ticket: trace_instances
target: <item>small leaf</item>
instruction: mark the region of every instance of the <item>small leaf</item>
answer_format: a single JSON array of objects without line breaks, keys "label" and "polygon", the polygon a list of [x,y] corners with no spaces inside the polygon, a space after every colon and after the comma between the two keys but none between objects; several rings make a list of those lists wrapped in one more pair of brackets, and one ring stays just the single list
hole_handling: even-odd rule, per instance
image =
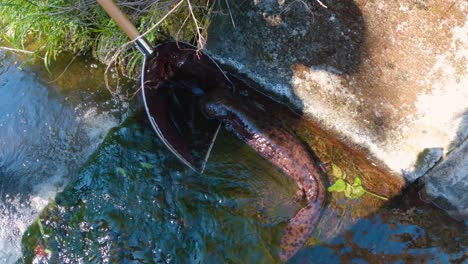
[{"label": "small leaf", "polygon": [[355,198],[359,198],[366,193],[365,189],[361,186],[353,186],[352,188],[352,192],[350,198],[357,199]]},{"label": "small leaf", "polygon": [[354,180],[353,186],[361,186],[362,184],[362,182],[360,178],[358,177],[360,176],[356,176]]},{"label": "small leaf", "polygon": [[117,173],[121,174],[122,176],[127,177],[127,175],[125,169],[121,168],[122,167],[117,167],[116,169]]},{"label": "small leaf", "polygon": [[145,162],[140,162],[140,164],[143,168],[148,169],[150,169],[154,167],[152,164]]},{"label": "small leaf", "polygon": [[344,191],[345,196],[349,198],[352,198],[352,186],[350,184],[346,184]]},{"label": "small leaf", "polygon": [[343,179],[338,179],[335,183],[327,188],[328,191],[331,192],[343,192],[345,189],[347,184],[346,183]]},{"label": "small leaf", "polygon": [[336,178],[341,179],[345,178],[345,175],[343,171],[338,166],[333,163],[331,164],[332,168],[332,173]]},{"label": "small leaf", "polygon": [[42,224],[39,218],[38,217],[37,222],[41,236],[44,237],[45,234],[44,231]]},{"label": "small leaf", "polygon": [[312,236],[308,238],[304,244],[304,247],[313,247],[320,244],[322,241],[318,238]]}]

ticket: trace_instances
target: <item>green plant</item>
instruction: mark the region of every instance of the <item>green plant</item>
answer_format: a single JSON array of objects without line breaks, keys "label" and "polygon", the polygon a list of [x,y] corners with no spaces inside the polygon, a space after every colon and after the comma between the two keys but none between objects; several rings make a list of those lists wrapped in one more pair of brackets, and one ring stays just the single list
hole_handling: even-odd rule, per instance
[{"label": "green plant", "polygon": [[126,170],[121,167],[117,167],[116,169],[116,173],[119,174],[124,177],[128,177],[127,176]]},{"label": "green plant", "polygon": [[337,179],[332,185],[327,188],[328,192],[343,192],[346,197],[353,199],[359,198],[366,193],[375,197],[384,200],[388,200],[387,198],[368,191],[362,186],[362,182],[359,176],[355,176],[352,184],[346,179],[348,178],[345,172],[335,164],[331,164],[332,169],[332,173]]},{"label": "green plant", "polygon": [[[138,62],[141,61],[142,56],[128,45],[128,39],[98,4],[93,0],[70,1],[66,0],[43,0],[39,1],[25,0],[0,0],[0,37],[10,45],[14,50],[23,52],[35,59],[42,59],[46,67],[63,52],[67,51],[76,54],[90,53],[106,65],[114,64],[121,74],[134,79],[139,75]],[[176,39],[188,42],[196,42],[200,46],[204,44],[210,19],[209,18],[214,9],[219,8],[218,0],[145,0],[135,1],[115,0],[118,4],[142,33],[146,32],[145,37],[152,43],[167,39]]]},{"label": "green plant", "polygon": [[152,169],[154,167],[153,164],[145,162],[140,162],[141,167],[145,169]]},{"label": "green plant", "polygon": [[76,15],[65,16],[61,15],[55,15],[61,10],[57,7],[64,5],[65,1],[61,0],[39,1],[15,0],[0,0],[0,33],[3,39],[16,48],[33,51],[34,56],[42,58],[46,66],[62,52],[67,50],[76,53],[85,50],[89,47],[90,39],[90,34],[87,33],[88,29]]},{"label": "green plant", "polygon": [[[46,244],[48,243],[48,236],[45,234],[43,226],[39,217],[36,221],[36,223],[39,229],[40,235],[45,245]],[[46,248],[44,249],[41,245],[37,245],[35,249],[35,251],[43,251],[43,253],[49,256],[52,254],[51,250]]]}]

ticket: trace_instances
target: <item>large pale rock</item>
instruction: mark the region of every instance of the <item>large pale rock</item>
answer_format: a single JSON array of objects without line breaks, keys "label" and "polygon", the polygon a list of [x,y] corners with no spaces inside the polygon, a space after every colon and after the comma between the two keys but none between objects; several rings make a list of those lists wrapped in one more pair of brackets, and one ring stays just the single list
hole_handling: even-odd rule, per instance
[{"label": "large pale rock", "polygon": [[[403,174],[410,182],[424,175],[468,138],[468,128],[466,120],[468,113],[468,71],[467,66],[468,51],[468,3],[464,1],[424,1],[414,0],[392,1],[339,0],[321,1],[329,8],[324,8],[316,0],[304,1],[274,0],[264,1],[252,0],[230,5],[235,28],[229,15],[219,16],[211,25],[208,49],[217,59],[237,69],[270,91],[317,121],[325,128],[336,133],[348,143],[363,147],[380,160],[391,170]],[[455,167],[458,181],[468,180],[464,164]],[[429,184],[433,193],[442,191],[441,187],[451,181],[438,181],[445,184]],[[434,170],[428,181],[444,178]],[[463,195],[454,189],[446,188],[447,192],[455,191],[457,195]]]},{"label": "large pale rock", "polygon": [[468,219],[468,196],[466,192],[468,189],[468,140],[466,140],[450,154],[445,161],[431,171],[425,176],[426,188],[427,193],[433,197],[433,202],[438,206],[446,210],[449,214],[458,219]]}]

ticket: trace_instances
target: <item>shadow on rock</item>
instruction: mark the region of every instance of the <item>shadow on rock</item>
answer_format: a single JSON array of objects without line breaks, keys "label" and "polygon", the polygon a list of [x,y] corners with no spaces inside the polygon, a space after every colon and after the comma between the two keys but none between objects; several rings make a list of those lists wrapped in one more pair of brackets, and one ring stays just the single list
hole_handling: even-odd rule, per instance
[{"label": "shadow on rock", "polygon": [[422,180],[425,184],[425,190],[429,198],[434,204],[448,212],[453,218],[468,221],[468,195],[466,191],[468,187],[467,183],[468,181],[468,112],[464,112],[463,117],[455,137],[450,145],[448,150],[444,158],[422,177]]},{"label": "shadow on rock", "polygon": [[[291,100],[298,110],[302,110],[302,101],[289,90],[289,82],[294,74],[292,66],[297,64],[307,67],[316,67],[321,70],[339,74],[349,74],[359,71],[365,38],[365,25],[363,15],[354,1],[337,1],[325,8],[313,0],[308,1],[246,1],[230,5],[236,15],[233,19],[236,27],[228,24],[230,20],[224,19],[214,20],[209,41],[209,50],[224,63],[231,64],[235,61],[249,61],[249,66],[235,64],[233,65],[261,84],[273,84],[273,88],[279,95]],[[274,67],[279,61],[283,65],[292,65],[288,72],[279,71]],[[256,65],[262,71],[256,73]],[[235,59],[231,58],[231,54],[235,54]],[[223,33],[216,32],[223,29]]]}]

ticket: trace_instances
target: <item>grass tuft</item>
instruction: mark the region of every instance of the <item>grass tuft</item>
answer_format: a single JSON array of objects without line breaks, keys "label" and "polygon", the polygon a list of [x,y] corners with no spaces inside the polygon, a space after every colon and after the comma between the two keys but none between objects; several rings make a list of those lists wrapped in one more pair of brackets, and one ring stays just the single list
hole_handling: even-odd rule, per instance
[{"label": "grass tuft", "polygon": [[[64,0],[0,0],[0,36],[12,49],[30,56],[31,59],[42,59],[47,67],[58,55],[65,51],[80,55],[85,54],[91,54],[106,65],[113,65],[126,77],[134,78],[138,76],[140,71],[139,66],[142,55],[129,45],[129,40],[98,4],[95,0],[78,0],[74,1]],[[140,31],[150,42],[155,43],[167,40],[178,40],[196,44],[200,49],[204,46],[211,14],[215,9],[220,8],[220,0],[141,0],[133,1],[117,0],[116,2]]]}]

